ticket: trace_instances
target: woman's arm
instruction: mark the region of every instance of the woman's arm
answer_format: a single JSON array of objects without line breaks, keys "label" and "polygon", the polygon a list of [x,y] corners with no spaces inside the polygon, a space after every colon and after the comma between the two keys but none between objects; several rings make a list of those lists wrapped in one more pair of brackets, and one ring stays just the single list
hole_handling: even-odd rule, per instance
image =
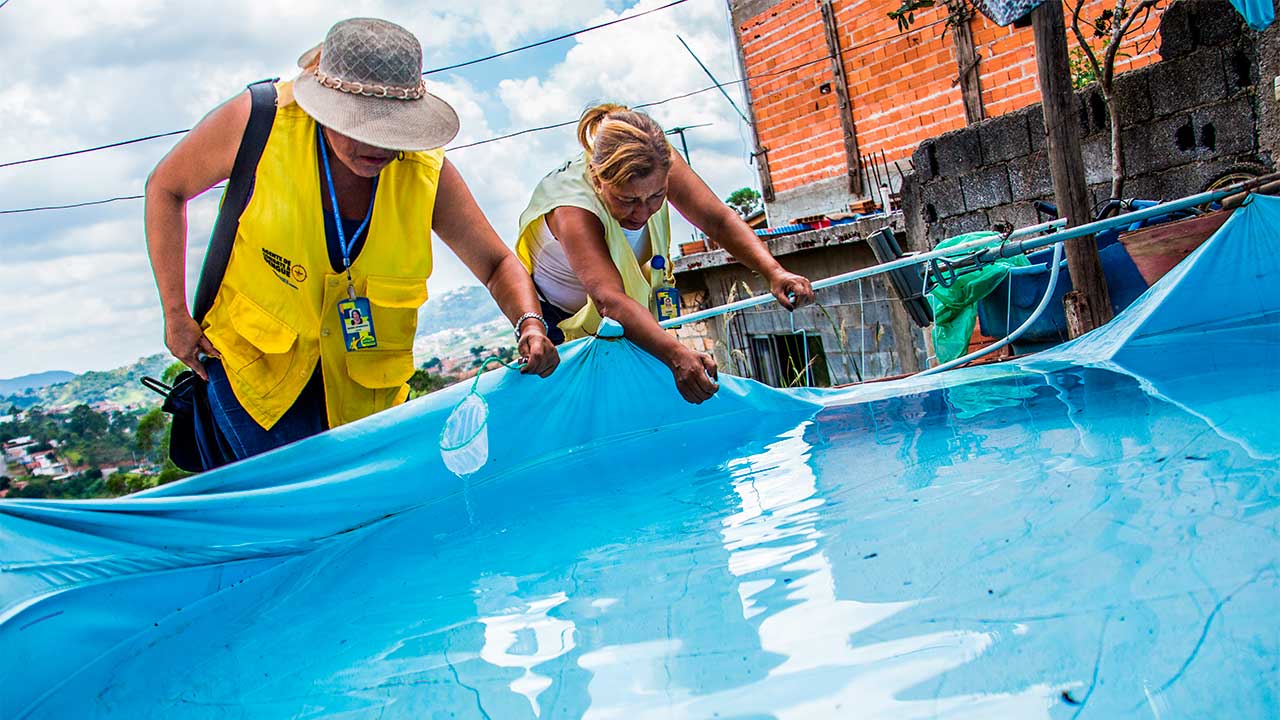
[{"label": "woman's arm", "polygon": [[648,309],[626,294],[621,276],[608,253],[604,227],[595,215],[584,209],[562,205],[546,215],[552,233],[563,246],[571,267],[584,286],[599,313],[620,323],[629,339],[666,364],[673,374],[677,388],[686,401],[697,404],[709,399],[718,389],[716,364],[710,356],[687,348],[663,330]]},{"label": "woman's arm", "polygon": [[204,379],[208,376],[198,358],[200,353],[216,356],[217,352],[192,317],[186,302],[185,278],[187,233],[186,204],[190,199],[229,177],[247,124],[251,102],[249,93],[245,92],[228,101],[208,114],[164,157],[148,177],[145,192],[145,231],[150,259],[164,314],[166,346],[172,354]]},{"label": "woman's arm", "polygon": [[[525,313],[540,313],[540,306],[532,280],[512,251],[506,247],[483,214],[456,167],[446,157],[441,171],[432,224],[433,229],[489,291],[503,312],[513,323]],[[527,318],[520,329],[519,353],[527,362],[522,372],[546,377],[551,374],[559,363],[558,353],[541,323]]]},{"label": "woman's arm", "polygon": [[814,299],[814,292],[808,278],[786,271],[769,253],[767,248],[741,218],[716,196],[705,183],[692,170],[679,154],[673,151],[668,193],[669,201],[687,219],[730,253],[736,259],[765,278],[778,302],[789,310],[812,303]]}]

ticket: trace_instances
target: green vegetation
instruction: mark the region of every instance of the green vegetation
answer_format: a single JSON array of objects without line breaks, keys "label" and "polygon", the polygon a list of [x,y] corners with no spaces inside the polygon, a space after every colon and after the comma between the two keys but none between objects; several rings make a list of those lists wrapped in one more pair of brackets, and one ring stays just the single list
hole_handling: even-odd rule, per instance
[{"label": "green vegetation", "polygon": [[[189,475],[176,467],[169,458],[169,416],[158,407],[97,411],[86,402],[81,402],[64,413],[48,412],[38,405],[24,411],[15,404],[7,412],[15,418],[0,425],[0,442],[29,435],[37,444],[27,452],[53,450],[71,474],[63,479],[24,476],[24,469],[5,460],[6,467],[0,467],[0,490],[8,489],[8,497],[47,498],[87,498],[122,495],[169,482]],[[93,374],[85,383],[63,383],[98,393],[109,378],[119,379],[127,372],[141,372],[140,368],[169,382],[185,367],[164,356],[153,356],[125,369]],[[132,469],[104,475],[102,468],[127,467]],[[101,394],[113,395],[108,387]],[[136,384],[136,375],[126,379]]]},{"label": "green vegetation", "polygon": [[760,193],[750,188],[745,187],[734,191],[725,201],[740,217],[747,218],[758,210],[760,206],[761,197]]}]

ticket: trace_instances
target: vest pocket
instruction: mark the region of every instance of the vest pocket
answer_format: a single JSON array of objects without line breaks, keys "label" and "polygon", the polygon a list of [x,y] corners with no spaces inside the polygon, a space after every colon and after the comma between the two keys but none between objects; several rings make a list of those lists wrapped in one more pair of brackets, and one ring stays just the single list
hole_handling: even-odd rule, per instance
[{"label": "vest pocket", "polygon": [[[372,349],[346,352],[346,364],[349,375],[357,383],[365,388],[376,389],[399,387],[405,384],[415,371],[412,351]],[[381,329],[375,328],[381,336]]]},{"label": "vest pocket", "polygon": [[265,395],[275,389],[288,373],[293,361],[293,350],[298,336],[295,330],[243,294],[237,294],[231,301],[227,312],[233,332],[221,333],[218,346],[229,367],[259,395]]},{"label": "vest pocket", "polygon": [[[428,297],[424,278],[412,278],[372,275],[367,278],[366,295],[374,307],[373,320],[379,348],[390,350],[412,350],[417,324],[418,310]],[[412,358],[410,357],[410,374],[412,374]],[[384,384],[368,387],[386,387]]]}]

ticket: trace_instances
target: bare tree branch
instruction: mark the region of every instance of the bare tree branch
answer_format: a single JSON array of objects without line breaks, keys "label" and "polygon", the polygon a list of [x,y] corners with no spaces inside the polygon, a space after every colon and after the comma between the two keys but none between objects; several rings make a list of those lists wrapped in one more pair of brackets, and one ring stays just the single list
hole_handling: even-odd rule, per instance
[{"label": "bare tree branch", "polygon": [[[1114,77],[1115,69],[1115,59],[1123,39],[1130,31],[1139,17],[1148,17],[1150,9],[1155,5],[1157,0],[1141,0],[1138,5],[1131,13],[1124,17],[1122,24],[1117,25],[1113,23],[1112,37],[1106,49],[1106,73],[1105,84],[1109,88]],[[1117,19],[1124,8],[1125,0],[1118,0],[1116,8]]]},{"label": "bare tree branch", "polygon": [[1081,18],[1081,14],[1085,0],[1074,0],[1072,11],[1072,20],[1070,26],[1077,40],[1078,44],[1086,56],[1094,73],[1095,77],[1102,78],[1102,69],[1098,58],[1084,36],[1080,28]]}]

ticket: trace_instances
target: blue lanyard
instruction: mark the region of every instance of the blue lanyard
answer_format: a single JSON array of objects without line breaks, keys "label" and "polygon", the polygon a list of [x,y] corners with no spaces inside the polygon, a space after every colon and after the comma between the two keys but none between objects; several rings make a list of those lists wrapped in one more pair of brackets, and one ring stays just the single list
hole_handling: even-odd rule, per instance
[{"label": "blue lanyard", "polygon": [[377,186],[378,178],[374,177],[369,207],[364,220],[354,233],[350,241],[346,239],[331,172],[331,168],[327,150],[327,145],[322,133],[321,127],[317,123],[317,132],[332,211],[348,281],[348,294],[354,296],[354,289],[351,278],[350,269],[350,251],[361,234],[366,230],[371,218]]}]

